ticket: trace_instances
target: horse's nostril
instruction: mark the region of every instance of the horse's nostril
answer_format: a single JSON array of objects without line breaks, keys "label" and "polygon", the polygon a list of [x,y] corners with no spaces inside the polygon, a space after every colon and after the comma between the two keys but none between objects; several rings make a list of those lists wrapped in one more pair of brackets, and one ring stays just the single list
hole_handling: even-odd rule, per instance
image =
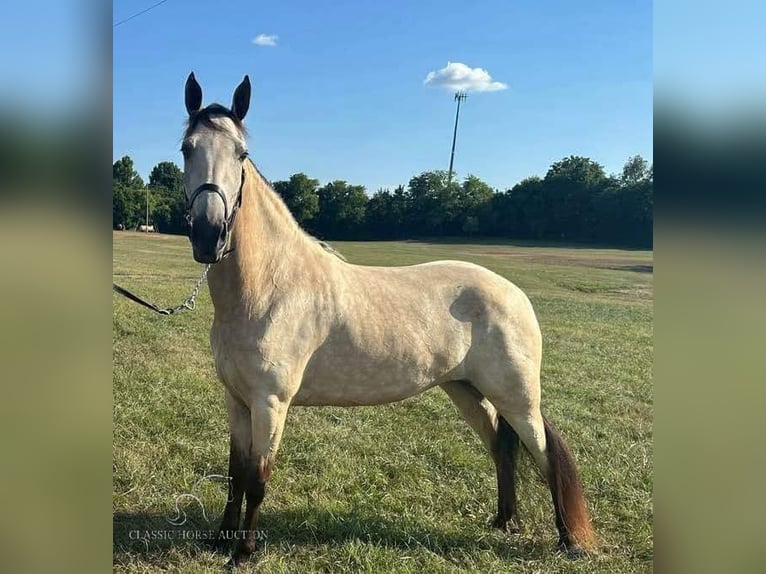
[{"label": "horse's nostril", "polygon": [[189,229],[189,238],[195,249],[203,251],[207,253],[215,253],[219,251],[225,243],[227,233],[226,224],[211,224],[206,218],[198,218],[193,221]]}]

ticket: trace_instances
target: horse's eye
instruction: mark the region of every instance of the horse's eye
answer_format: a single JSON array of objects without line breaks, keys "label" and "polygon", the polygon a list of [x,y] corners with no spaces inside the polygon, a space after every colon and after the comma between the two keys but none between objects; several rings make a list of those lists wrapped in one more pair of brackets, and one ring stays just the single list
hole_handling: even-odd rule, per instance
[{"label": "horse's eye", "polygon": [[248,157],[249,153],[246,151],[239,156],[239,160],[242,161],[243,161]]}]

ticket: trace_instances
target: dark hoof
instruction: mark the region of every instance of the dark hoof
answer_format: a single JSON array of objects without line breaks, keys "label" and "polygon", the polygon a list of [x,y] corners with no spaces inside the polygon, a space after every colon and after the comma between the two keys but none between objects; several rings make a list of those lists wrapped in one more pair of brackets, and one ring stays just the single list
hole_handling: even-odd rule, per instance
[{"label": "dark hoof", "polygon": [[575,543],[560,540],[557,546],[560,551],[565,552],[568,558],[573,559],[578,559],[583,558],[587,556],[587,552],[579,545]]},{"label": "dark hoof", "polygon": [[498,516],[494,520],[491,525],[492,527],[500,530],[507,533],[512,534],[517,534],[521,532],[520,527],[514,519],[507,520]]},{"label": "dark hoof", "polygon": [[235,551],[230,561],[231,567],[233,568],[238,566],[243,563],[247,562],[251,557],[252,553],[241,552]]},{"label": "dark hoof", "polygon": [[206,545],[208,549],[212,552],[222,554],[228,553],[229,545],[229,540],[223,538],[217,537],[217,538],[206,541]]},{"label": "dark hoof", "polygon": [[225,566],[226,570],[234,570],[240,565],[247,562],[250,559],[251,555],[250,553],[235,551],[235,552]]},{"label": "dark hoof", "polygon": [[230,560],[226,563],[225,568],[227,570],[232,571],[241,565],[252,561],[256,566],[262,560],[262,556],[259,554],[259,550],[252,552],[247,552],[235,551]]},{"label": "dark hoof", "polygon": [[249,538],[248,540],[242,541],[238,544],[234,552],[230,561],[232,569],[245,562],[249,561],[253,555],[259,551],[259,547],[255,541]]},{"label": "dark hoof", "polygon": [[587,557],[588,553],[581,547],[577,545],[574,545],[567,548],[566,553],[568,558],[573,559],[579,559]]}]

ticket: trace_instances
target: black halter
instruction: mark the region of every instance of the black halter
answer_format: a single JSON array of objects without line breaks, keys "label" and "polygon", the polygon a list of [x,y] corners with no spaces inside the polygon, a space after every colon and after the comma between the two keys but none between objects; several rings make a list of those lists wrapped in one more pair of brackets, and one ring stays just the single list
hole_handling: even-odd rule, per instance
[{"label": "black halter", "polygon": [[197,187],[187,200],[186,209],[186,220],[191,226],[191,209],[194,202],[202,193],[207,192],[216,193],[223,201],[225,208],[225,213],[224,226],[226,235],[233,224],[235,216],[241,205],[242,199],[242,191],[245,179],[245,170],[243,165],[241,176],[241,181],[236,200],[230,213],[229,205],[226,197],[219,185],[212,183],[204,183]]}]

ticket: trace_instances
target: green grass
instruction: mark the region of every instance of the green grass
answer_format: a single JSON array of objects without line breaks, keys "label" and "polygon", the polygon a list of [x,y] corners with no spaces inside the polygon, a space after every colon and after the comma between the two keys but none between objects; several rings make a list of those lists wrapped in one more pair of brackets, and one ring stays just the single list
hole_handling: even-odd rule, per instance
[{"label": "green grass", "polygon": [[[652,552],[652,252],[490,243],[477,244],[400,242],[334,242],[350,262],[374,265],[402,265],[447,258],[474,261],[507,277],[526,291],[537,311],[544,337],[543,408],[569,441],[581,468],[590,507],[601,544],[597,555],[574,562],[555,551],[556,535],[549,495],[526,457],[521,461],[520,512],[524,527],[521,535],[506,535],[487,527],[495,511],[496,489],[493,464],[445,394],[439,388],[392,406],[349,408],[292,408],[260,519],[267,545],[242,572],[522,572],[526,573],[571,572],[633,573],[651,571]],[[227,495],[221,481],[206,481],[195,490],[212,519],[208,523],[196,503],[186,498],[179,503],[189,521],[178,529],[165,520],[174,515],[174,496],[189,492],[202,476],[227,472],[228,436],[222,389],[214,374],[208,339],[212,307],[206,288],[199,297],[197,310],[163,318],[119,296],[114,297],[114,453],[113,457],[114,567],[116,572],[218,572],[226,558],[208,551],[198,541],[179,539],[181,531],[214,529]],[[193,262],[186,238],[118,232],[114,236],[114,281],[162,305],[176,305],[187,295],[203,268]],[[170,532],[173,540],[131,540],[133,530]]]}]

